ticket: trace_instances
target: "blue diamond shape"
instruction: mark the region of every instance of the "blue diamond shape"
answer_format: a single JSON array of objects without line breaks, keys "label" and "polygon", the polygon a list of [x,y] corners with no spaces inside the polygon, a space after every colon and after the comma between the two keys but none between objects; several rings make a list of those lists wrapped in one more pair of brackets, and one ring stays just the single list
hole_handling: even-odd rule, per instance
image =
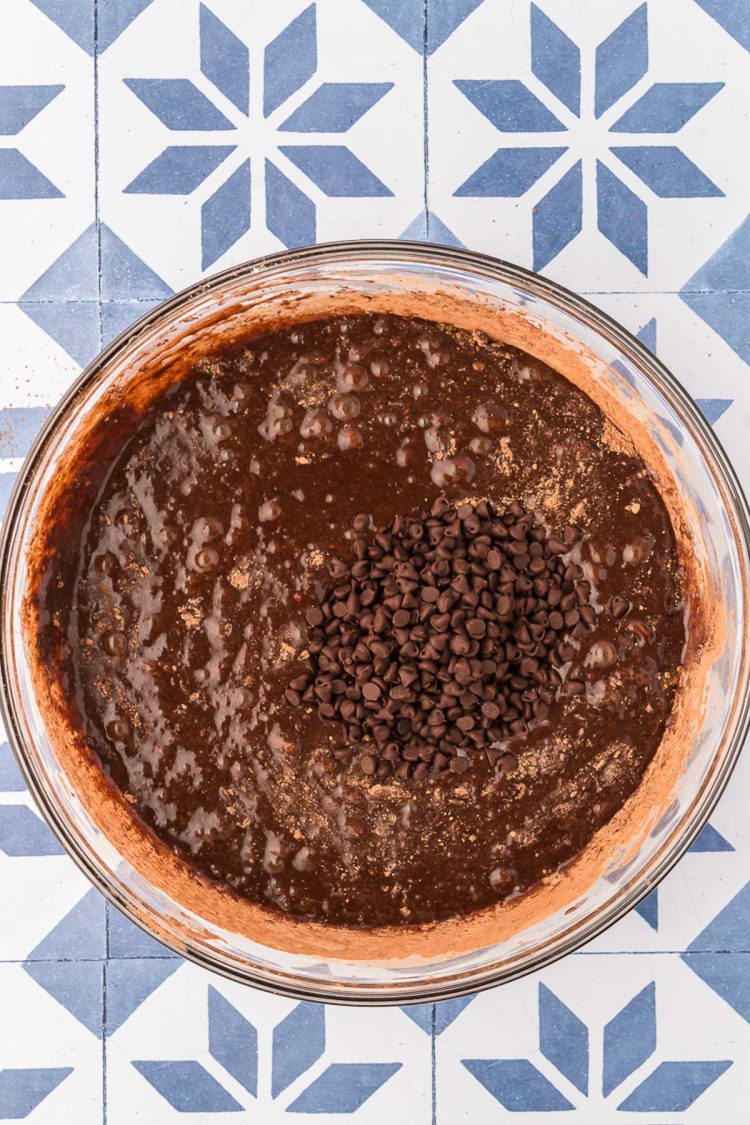
[{"label": "blue diamond shape", "polygon": [[84,961],[60,962],[37,961],[24,963],[23,970],[52,997],[76,1018],[79,1022],[96,1036],[101,1037],[103,1030],[103,967],[101,963]]},{"label": "blue diamond shape", "polygon": [[28,955],[28,960],[53,961],[102,960],[106,953],[105,912],[105,901],[99,892],[92,888],[81,899]]}]

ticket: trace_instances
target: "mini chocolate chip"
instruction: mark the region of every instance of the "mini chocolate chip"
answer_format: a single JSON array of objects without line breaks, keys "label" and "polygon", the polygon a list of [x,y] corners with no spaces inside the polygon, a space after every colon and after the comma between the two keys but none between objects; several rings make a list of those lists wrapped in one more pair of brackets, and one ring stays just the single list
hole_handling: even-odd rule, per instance
[{"label": "mini chocolate chip", "polygon": [[94,568],[101,574],[107,576],[111,575],[118,568],[118,562],[116,556],[110,552],[106,552],[96,557],[94,564]]},{"label": "mini chocolate chip", "polygon": [[350,362],[341,370],[341,384],[348,390],[362,390],[369,384],[369,374],[364,368],[355,363]]},{"label": "mini chocolate chip", "polygon": [[450,651],[458,656],[464,656],[469,653],[471,647],[471,643],[465,635],[458,634],[451,637],[450,644]]},{"label": "mini chocolate chip", "polygon": [[196,552],[194,559],[195,565],[198,570],[205,572],[212,570],[219,563],[219,555],[217,551],[209,547],[205,547]]},{"label": "mini chocolate chip", "polygon": [[111,720],[106,727],[106,731],[110,738],[116,741],[123,741],[128,738],[130,731],[130,726],[126,719],[121,717]]},{"label": "mini chocolate chip", "polygon": [[620,596],[615,596],[610,600],[609,607],[611,615],[617,620],[624,618],[632,610],[632,603]]},{"label": "mini chocolate chip", "polygon": [[360,412],[360,402],[357,396],[340,392],[333,395],[330,400],[328,406],[329,410],[337,420],[344,421],[350,421],[357,417]]},{"label": "mini chocolate chip", "polygon": [[[497,762],[495,742],[525,733],[529,726],[545,720],[562,687],[556,668],[570,661],[577,651],[567,637],[581,638],[597,621],[590,602],[591,588],[578,565],[560,560],[554,539],[515,501],[501,514],[487,501],[463,503],[458,511],[440,497],[431,512],[411,519],[396,515],[385,528],[371,530],[369,516],[362,512],[352,518],[352,563],[333,558],[329,565],[333,587],[323,594],[320,606],[308,608],[308,675],[296,675],[287,687],[283,699],[291,707],[313,703],[320,718],[342,724],[352,757],[359,746],[363,772],[380,780],[436,777],[447,768],[459,773],[469,768],[472,753],[485,752],[490,762]],[[570,678],[564,694],[581,693],[586,686]],[[339,749],[333,753],[337,761],[346,761]],[[569,540],[566,528],[558,540]]]},{"label": "mini chocolate chip", "polygon": [[341,428],[337,436],[337,444],[340,449],[345,452],[354,449],[362,448],[364,444],[364,439],[361,431],[358,427],[349,425]]},{"label": "mini chocolate chip", "polygon": [[117,657],[123,656],[127,651],[128,645],[126,635],[120,631],[114,631],[104,635],[102,646],[109,655]]},{"label": "mini chocolate chip", "polygon": [[592,606],[583,603],[580,608],[580,615],[585,625],[590,628],[596,625],[596,613]]},{"label": "mini chocolate chip", "polygon": [[303,439],[324,437],[330,434],[333,428],[333,424],[323,408],[318,407],[308,410],[305,414],[299,428],[300,435]]}]

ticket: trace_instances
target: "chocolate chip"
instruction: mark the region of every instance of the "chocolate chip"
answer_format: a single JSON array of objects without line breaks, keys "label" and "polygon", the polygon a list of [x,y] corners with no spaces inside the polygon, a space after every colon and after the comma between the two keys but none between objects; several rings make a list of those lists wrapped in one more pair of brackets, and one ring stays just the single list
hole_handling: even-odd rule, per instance
[{"label": "chocolate chip", "polygon": [[[118,568],[118,562],[116,556],[110,552],[105,552],[97,557],[94,562],[94,568],[101,574],[107,576],[111,575]],[[162,531],[167,530],[163,527]]]},{"label": "chocolate chip", "polygon": [[206,547],[197,551],[194,558],[194,562],[197,569],[204,572],[212,570],[219,563],[219,555],[217,551],[210,547]]},{"label": "chocolate chip", "polygon": [[592,606],[588,604],[584,604],[580,606],[580,616],[585,625],[589,628],[593,628],[596,624],[596,614]]},{"label": "chocolate chip", "polygon": [[364,444],[364,439],[361,431],[358,427],[349,425],[341,428],[337,436],[337,444],[340,449],[345,452],[354,449],[362,448]]},{"label": "chocolate chip", "polygon": [[117,657],[123,656],[127,651],[128,646],[126,634],[117,630],[104,635],[102,646],[109,655]]},{"label": "chocolate chip", "polygon": [[361,390],[365,388],[369,382],[369,374],[364,368],[355,363],[350,362],[341,370],[341,384],[348,390]]},{"label": "chocolate chip", "polygon": [[130,735],[130,726],[126,719],[120,717],[112,720],[106,725],[106,731],[109,737],[115,741],[124,741]]},{"label": "chocolate chip", "polygon": [[471,643],[465,635],[461,634],[457,634],[450,638],[449,649],[455,656],[464,656],[468,654],[471,648]]},{"label": "chocolate chip", "polygon": [[610,600],[609,607],[611,615],[617,620],[624,618],[632,610],[632,604],[625,598],[619,596],[615,596]]},{"label": "chocolate chip", "polygon": [[293,677],[283,697],[290,708],[312,703],[321,719],[340,723],[350,743],[332,753],[335,760],[347,766],[359,746],[361,771],[380,780],[417,781],[445,772],[463,773],[483,753],[492,766],[504,752],[496,745],[547,719],[558,694],[582,695],[586,685],[569,675],[564,686],[556,668],[572,662],[577,650],[567,638],[579,639],[596,624],[596,612],[588,601],[592,590],[580,567],[563,558],[572,539],[569,529],[551,537],[517,501],[503,513],[486,501],[463,503],[457,510],[442,496],[428,512],[411,519],[396,515],[387,527],[374,530],[365,512],[352,517],[352,562],[331,559],[332,587],[305,614],[309,628],[307,674]]},{"label": "chocolate chip", "polygon": [[319,407],[308,410],[305,414],[300,425],[299,433],[303,439],[324,437],[331,433],[334,424],[322,408]]},{"label": "chocolate chip", "polygon": [[359,415],[360,411],[360,402],[357,396],[344,393],[336,393],[331,398],[328,404],[328,409],[338,421],[351,421]]}]

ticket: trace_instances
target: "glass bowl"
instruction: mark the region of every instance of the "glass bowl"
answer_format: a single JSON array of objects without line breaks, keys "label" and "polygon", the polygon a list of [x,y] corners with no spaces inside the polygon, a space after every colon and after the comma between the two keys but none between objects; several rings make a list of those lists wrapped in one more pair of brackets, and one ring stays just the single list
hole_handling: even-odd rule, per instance
[{"label": "glass bowl", "polygon": [[[703,827],[729,778],[748,726],[750,695],[748,508],[732,469],[709,425],[678,382],[640,342],[600,311],[564,288],[518,267],[479,254],[419,243],[373,241],[329,244],[271,256],[230,269],[180,293],[147,314],[116,339],[90,364],[50,416],[22,468],[9,504],[0,548],[2,708],[10,738],[30,789],[55,833],[92,882],[123,912],[177,952],[210,969],[255,986],[301,998],[333,1002],[382,1004],[440,1000],[489,987],[535,970],[589,941],[633,907],[672,867]],[[482,947],[428,957],[405,956],[397,960],[338,960],[286,952],[220,925],[171,895],[121,852],[89,809],[63,766],[34,687],[22,620],[31,537],[46,494],[89,421],[158,356],[165,369],[198,345],[205,350],[274,316],[303,320],[322,311],[382,302],[393,307],[459,323],[481,322],[496,336],[546,358],[565,373],[565,361],[584,366],[597,388],[646,439],[681,499],[696,557],[719,624],[712,662],[690,705],[691,722],[683,729],[678,771],[660,806],[649,805],[627,845],[606,856],[593,878],[558,909]]]}]

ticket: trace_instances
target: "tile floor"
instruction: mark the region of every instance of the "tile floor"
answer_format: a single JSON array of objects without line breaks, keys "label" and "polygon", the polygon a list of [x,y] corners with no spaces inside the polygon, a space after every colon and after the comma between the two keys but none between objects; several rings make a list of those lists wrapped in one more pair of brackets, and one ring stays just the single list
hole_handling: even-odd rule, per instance
[{"label": "tile floor", "polygon": [[[749,218],[750,10],[737,0],[278,0],[5,0],[0,7],[0,508],[36,429],[59,395],[103,343],[161,299],[200,276],[263,252],[332,238],[409,237],[470,246],[530,266],[591,297],[653,348],[698,400],[748,486],[750,479],[750,222]],[[750,1087],[750,762],[743,760],[708,829],[658,890],[587,950],[514,985],[461,1002],[384,1011],[330,1009],[278,999],[217,980],[174,956],[131,926],[91,889],[38,818],[4,742],[0,752],[0,1118],[61,1125],[299,1120],[410,1123],[568,1120],[737,1125],[746,1119]]]}]

